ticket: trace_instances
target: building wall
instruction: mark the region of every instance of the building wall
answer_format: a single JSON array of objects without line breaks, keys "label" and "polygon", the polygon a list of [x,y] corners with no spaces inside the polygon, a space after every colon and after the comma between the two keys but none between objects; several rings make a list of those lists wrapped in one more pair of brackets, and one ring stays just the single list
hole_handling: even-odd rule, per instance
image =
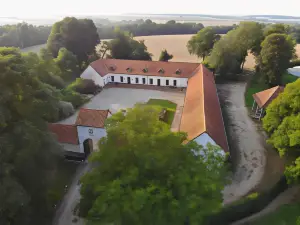
[{"label": "building wall", "polygon": [[82,73],[80,77],[83,79],[89,79],[94,81],[95,83],[96,84],[102,87],[105,85],[103,78],[90,66],[88,66],[86,70]]},{"label": "building wall", "polygon": [[[175,86],[173,81],[176,81],[176,87],[187,87],[188,78],[177,78],[171,77],[149,76],[137,75],[131,74],[133,75],[123,74],[108,74],[102,77],[90,66],[82,73],[81,78],[84,79],[89,79],[93,80],[96,84],[102,87],[111,82],[117,83],[128,83],[128,79],[130,79],[130,83],[133,84],[139,84],[152,85],[157,86],[160,79],[160,86]],[[169,85],[167,85],[167,80],[169,81]],[[145,79],[145,83],[143,83],[143,79]],[[121,80],[122,76],[123,78],[123,82]],[[114,80],[111,78],[114,77]],[[151,82],[152,79],[152,84]]]},{"label": "building wall", "polygon": [[92,139],[93,141],[93,149],[96,150],[98,149],[98,142],[101,138],[106,136],[106,130],[103,128],[98,128],[81,126],[77,126],[78,137],[80,148],[80,152],[84,154],[84,150],[83,143],[86,139]]},{"label": "building wall", "polygon": [[[193,140],[195,141],[199,144],[203,146],[204,147],[206,147],[208,143],[212,144],[213,145],[219,146],[221,148],[207,133],[204,133],[202,134]],[[225,153],[223,149],[221,149],[217,152],[223,155],[225,155]]]}]

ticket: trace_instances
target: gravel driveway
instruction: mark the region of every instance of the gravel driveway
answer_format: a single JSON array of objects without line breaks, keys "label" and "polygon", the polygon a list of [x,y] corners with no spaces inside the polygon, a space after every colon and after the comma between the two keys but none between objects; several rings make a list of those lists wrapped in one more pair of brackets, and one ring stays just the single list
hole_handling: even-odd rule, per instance
[{"label": "gravel driveway", "polygon": [[259,134],[253,121],[249,118],[247,110],[244,103],[244,94],[246,83],[242,82],[238,82],[234,83],[230,83],[218,85],[219,98],[224,112],[225,123],[227,127],[227,134],[228,140],[231,144],[231,154],[235,169],[235,173],[233,174],[232,183],[224,188],[224,203],[227,204],[237,200],[247,194],[256,187],[263,177],[266,164],[266,159],[262,136]]}]

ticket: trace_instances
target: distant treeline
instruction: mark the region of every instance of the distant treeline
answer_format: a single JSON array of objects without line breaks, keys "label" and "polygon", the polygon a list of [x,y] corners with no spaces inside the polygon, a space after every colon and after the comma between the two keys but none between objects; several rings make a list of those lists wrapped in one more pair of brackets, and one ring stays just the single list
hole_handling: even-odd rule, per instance
[{"label": "distant treeline", "polygon": [[49,35],[51,31],[51,26],[35,26],[24,23],[18,23],[20,24],[12,25],[8,25],[0,26],[0,46],[12,47],[16,47],[23,48],[32,46],[46,43]]},{"label": "distant treeline", "polygon": [[[172,19],[164,24],[154,22],[149,19],[145,20],[140,19],[135,21],[124,21],[112,23],[107,23],[107,20],[104,26],[96,21],[96,26],[97,26],[100,39],[110,39],[115,38],[116,33],[114,31],[117,27],[122,31],[127,31],[133,34],[133,36],[142,36],[161,35],[165,35],[188,34],[195,34],[204,27],[202,23],[178,23]],[[231,26],[216,26],[212,27],[216,30],[216,33],[221,34],[225,34],[229,31],[236,27],[236,24]]]}]

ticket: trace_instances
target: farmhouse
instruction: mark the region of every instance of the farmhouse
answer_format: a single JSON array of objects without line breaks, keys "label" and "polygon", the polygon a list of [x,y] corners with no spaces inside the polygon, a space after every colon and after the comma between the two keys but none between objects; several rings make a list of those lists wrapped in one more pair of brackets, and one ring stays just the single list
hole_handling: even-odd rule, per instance
[{"label": "farmhouse", "polygon": [[[99,86],[104,87],[108,84],[134,84],[134,87],[141,85],[145,88],[152,88],[160,86],[167,87],[174,89],[178,88],[182,89],[186,89],[186,92],[178,131],[187,132],[189,141],[193,140],[202,145],[205,146],[209,143],[220,146],[224,152],[229,152],[220,106],[213,74],[201,64],[197,63],[169,62],[146,61],[107,59],[100,59],[90,64],[86,70],[82,73],[81,78],[93,80]],[[51,124],[49,129],[57,135],[60,142],[67,144],[65,147],[68,151],[73,151],[68,148],[68,144],[77,146],[77,150],[72,150],[87,154],[85,146],[95,145],[100,138],[106,135],[104,127],[104,121],[110,114],[110,110],[80,109],[75,124]]]}]

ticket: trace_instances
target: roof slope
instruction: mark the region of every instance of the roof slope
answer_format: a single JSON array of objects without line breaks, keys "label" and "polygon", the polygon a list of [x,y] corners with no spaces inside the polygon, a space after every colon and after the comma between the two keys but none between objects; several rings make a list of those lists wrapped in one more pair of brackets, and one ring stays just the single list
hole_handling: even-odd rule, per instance
[{"label": "roof slope", "polygon": [[253,97],[256,102],[260,108],[265,107],[269,104],[271,103],[271,101],[277,97],[279,93],[281,93],[284,89],[284,87],[279,86],[275,86],[275,87],[253,94]]},{"label": "roof slope", "polygon": [[[174,62],[151,61],[131,60],[109,59],[100,59],[91,63],[90,65],[99,75],[103,76],[109,73],[118,74],[129,74],[149,76],[164,76],[169,77],[188,78],[194,71],[199,65],[199,63]],[[158,72],[162,68],[164,72],[162,73]],[[147,67],[147,72],[142,71]],[[180,71],[180,74],[177,74],[176,71]]]},{"label": "roof slope", "polygon": [[75,124],[81,126],[95,127],[100,128],[104,128],[106,118],[107,118],[109,110],[101,110],[89,109],[81,108],[78,114],[77,119]]},{"label": "roof slope", "polygon": [[80,142],[78,142],[78,137],[76,125],[57,124],[48,124],[48,127],[50,131],[56,135],[57,139],[58,142],[63,143],[67,143],[76,145]]},{"label": "roof slope", "polygon": [[201,64],[192,77],[189,79],[181,121],[180,130],[188,134],[188,139],[191,140],[206,132],[225,152],[228,152],[228,147],[226,135],[220,106],[213,74],[206,68]]}]

